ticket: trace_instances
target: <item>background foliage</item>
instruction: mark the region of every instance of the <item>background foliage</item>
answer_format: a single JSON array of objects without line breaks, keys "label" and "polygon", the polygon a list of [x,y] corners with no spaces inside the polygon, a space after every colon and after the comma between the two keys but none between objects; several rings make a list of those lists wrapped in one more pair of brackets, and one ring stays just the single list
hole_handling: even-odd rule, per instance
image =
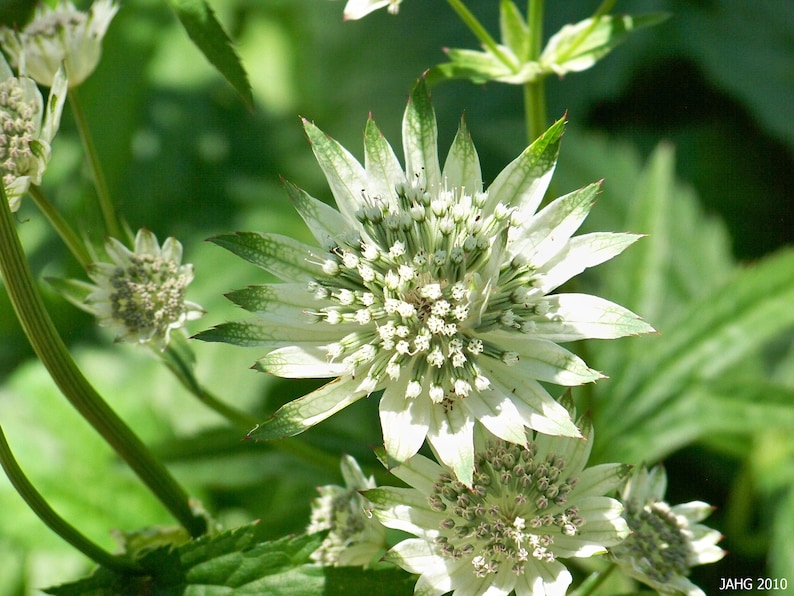
[{"label": "background foliage", "polygon": [[[662,332],[658,336],[582,345],[589,362],[612,378],[574,393],[594,414],[597,459],[634,462],[666,460],[670,503],[702,499],[718,507],[708,524],[725,533],[726,559],[695,571],[693,580],[711,594],[722,577],[785,577],[794,585],[794,383],[794,256],[780,248],[792,242],[794,7],[788,0],[623,0],[616,10],[635,14],[668,10],[673,19],[637,34],[592,70],[547,83],[550,118],[568,111],[570,121],[554,183],[557,195],[604,177],[605,189],[587,224],[590,230],[626,230],[651,234],[624,255],[584,279],[602,295],[639,312]],[[212,3],[246,67],[254,91],[251,111],[196,50],[168,6],[158,0],[126,0],[110,28],[99,69],[80,89],[114,197],[133,229],[149,227],[161,238],[177,236],[198,273],[189,296],[210,312],[191,331],[240,317],[222,293],[265,280],[262,273],[202,239],[232,230],[277,231],[309,239],[278,181],[281,175],[320,198],[331,198],[296,117],[305,115],[359,156],[366,115],[371,111],[388,139],[399,145],[399,123],[410,86],[420,73],[444,59],[441,47],[474,47],[475,43],[442,1],[405,0],[396,19],[380,10],[362,21],[341,23],[342,3],[317,0],[233,0]],[[229,528],[260,518],[261,537],[272,539],[304,529],[315,485],[339,482],[338,473],[260,445],[240,442],[240,433],[200,406],[145,352],[113,343],[92,321],[50,292],[47,303],[90,380],[195,495]],[[3,295],[0,299],[0,417],[20,463],[55,508],[97,542],[113,549],[110,527],[126,531],[170,521],[168,516],[65,402],[32,355]],[[519,88],[454,81],[433,89],[442,147],[447,147],[464,111],[489,180],[526,145]],[[3,479],[0,492],[0,595],[12,595],[82,577],[89,563],[45,529]],[[216,344],[196,344],[201,379],[225,399],[262,416],[310,388],[309,382],[282,381],[248,370],[260,353]],[[89,174],[67,109],[43,188],[96,241],[100,241]],[[377,471],[370,447],[380,442],[375,400],[362,400],[304,435],[309,441],[336,454],[348,452]],[[29,201],[18,214],[20,231],[37,276],[81,276]],[[548,2],[546,30],[551,32],[592,12],[596,1]],[[478,0],[470,6],[490,29],[497,29],[493,0]]]}]

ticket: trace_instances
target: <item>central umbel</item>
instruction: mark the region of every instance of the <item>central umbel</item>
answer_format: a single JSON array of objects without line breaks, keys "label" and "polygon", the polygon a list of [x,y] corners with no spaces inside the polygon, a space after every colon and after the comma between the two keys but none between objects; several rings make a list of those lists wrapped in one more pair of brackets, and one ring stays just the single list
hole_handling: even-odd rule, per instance
[{"label": "central umbel", "polygon": [[577,484],[577,479],[566,474],[566,459],[551,452],[538,458],[536,444],[530,441],[526,448],[499,440],[492,440],[484,451],[475,454],[474,482],[471,489],[447,473],[443,473],[433,485],[433,494],[428,497],[428,503],[433,511],[445,514],[433,543],[445,557],[456,560],[470,557],[473,575],[480,577],[495,574],[505,565],[516,575],[522,574],[529,559],[550,562],[555,560],[554,545],[556,536],[576,536],[584,522],[577,508],[567,505],[568,495]]},{"label": "central umbel", "polygon": [[484,272],[494,251],[503,249],[509,224],[509,209],[497,209],[487,217],[483,212],[488,193],[471,195],[460,189],[442,191],[433,196],[415,185],[402,185],[396,189],[397,202],[363,196],[363,207],[355,214],[363,229],[353,237],[337,238],[322,266],[325,277],[312,280],[310,289],[316,297],[331,300],[333,304],[312,313],[317,320],[329,325],[352,324],[355,329],[340,340],[324,346],[328,361],[342,360],[356,376],[362,375],[373,389],[390,380],[407,379],[404,397],[413,399],[424,395],[447,408],[453,407],[456,399],[465,397],[473,390],[483,390],[491,385],[476,362],[482,353],[508,362],[512,356],[486,344],[475,335],[492,289],[487,282],[493,274]]}]

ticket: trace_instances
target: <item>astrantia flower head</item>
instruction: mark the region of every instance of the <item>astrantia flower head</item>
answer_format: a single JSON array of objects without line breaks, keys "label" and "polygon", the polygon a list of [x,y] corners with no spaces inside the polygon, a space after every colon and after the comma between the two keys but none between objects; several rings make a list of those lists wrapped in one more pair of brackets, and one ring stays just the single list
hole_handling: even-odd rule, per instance
[{"label": "astrantia flower head", "polygon": [[101,56],[101,44],[110,23],[119,8],[112,0],[95,0],[88,13],[78,11],[71,1],[60,1],[55,9],[41,1],[32,20],[19,32],[6,27],[0,27],[0,43],[14,65],[25,62],[27,71],[33,79],[44,86],[51,86],[55,74],[62,64],[65,66],[70,86],[77,87],[95,70]]},{"label": "astrantia flower head", "polygon": [[226,324],[198,335],[205,340],[264,346],[273,350],[257,363],[258,369],[283,377],[336,377],[335,381],[283,407],[274,417],[251,432],[252,439],[267,439],[297,434],[363,396],[382,389],[380,416],[386,450],[399,462],[416,454],[426,437],[439,458],[468,486],[472,482],[474,422],[478,421],[501,439],[522,445],[526,443],[525,426],[554,435],[580,435],[567,412],[541,387],[540,380],[567,386],[591,382],[602,376],[557,343],[587,338],[611,338],[650,331],[650,327],[628,311],[606,300],[583,294],[548,294],[556,287],[588,267],[611,258],[637,239],[637,235],[596,233],[570,238],[592,207],[597,184],[559,198],[537,213],[555,164],[563,123],[559,122],[521,154],[484,191],[477,153],[464,126],[459,130],[442,170],[438,162],[436,122],[424,81],[413,92],[403,121],[405,171],[371,119],[365,131],[365,166],[308,121],[304,126],[335,198],[338,211],[287,183],[292,200],[321,246],[312,246],[275,234],[237,233],[212,239],[289,283],[255,286],[229,294],[230,299],[260,316],[255,321]]},{"label": "astrantia flower head", "polygon": [[67,90],[67,84],[63,69],[58,70],[54,79],[50,79],[51,89],[46,107],[35,82],[21,72],[19,77],[15,77],[4,57],[0,52],[0,174],[11,211],[18,211],[21,199],[31,184],[39,184],[51,154],[50,144],[58,129]]},{"label": "astrantia flower head", "polygon": [[317,488],[321,496],[312,502],[311,522],[306,533],[313,533],[328,530],[328,534],[319,549],[312,554],[312,559],[325,566],[368,566],[374,561],[378,560],[386,549],[385,528],[370,512],[371,506],[359,491],[377,487],[373,477],[365,477],[358,464],[352,457],[346,455],[342,457],[341,469],[345,483],[345,487],[330,485]]},{"label": "astrantia flower head", "polygon": [[720,560],[726,552],[715,545],[723,538],[719,532],[699,523],[714,510],[708,504],[698,501],[672,506],[664,501],[667,480],[663,466],[657,466],[649,470],[640,468],[629,478],[620,492],[620,499],[624,505],[624,516],[633,534],[622,543],[609,550],[624,572],[663,594],[685,594],[689,596],[705,596],[704,592],[688,579],[691,567]]},{"label": "astrantia flower head", "polygon": [[134,252],[115,239],[110,237],[106,242],[105,249],[113,263],[100,262],[92,264],[88,274],[96,285],[85,301],[83,308],[96,315],[100,324],[116,329],[118,341],[145,343],[151,342],[160,348],[168,344],[170,331],[183,327],[186,321],[198,318],[205,312],[200,306],[185,299],[186,288],[193,278],[193,268],[191,264],[181,265],[182,245],[173,238],[166,239],[161,248],[154,234],[150,230],[142,229],[136,234]]},{"label": "astrantia flower head", "polygon": [[402,0],[348,0],[343,13],[345,20],[356,20],[361,18],[374,11],[387,6],[389,14],[397,14],[399,10],[399,5]]},{"label": "astrantia flower head", "polygon": [[418,454],[391,471],[413,488],[379,488],[363,493],[375,506],[373,513],[385,526],[411,533],[417,537],[400,542],[387,553],[386,558],[412,573],[420,575],[414,593],[428,595],[455,594],[505,596],[513,591],[520,596],[549,596],[564,595],[573,578],[560,559],[606,553],[606,547],[619,543],[630,531],[621,516],[622,507],[619,502],[603,495],[614,489],[629,472],[629,467],[621,464],[606,464],[585,468],[591,446],[592,426],[584,420],[582,430],[586,440],[529,433],[525,446],[514,445],[497,438],[484,439],[475,452],[474,481],[470,488],[455,478],[453,472]]}]

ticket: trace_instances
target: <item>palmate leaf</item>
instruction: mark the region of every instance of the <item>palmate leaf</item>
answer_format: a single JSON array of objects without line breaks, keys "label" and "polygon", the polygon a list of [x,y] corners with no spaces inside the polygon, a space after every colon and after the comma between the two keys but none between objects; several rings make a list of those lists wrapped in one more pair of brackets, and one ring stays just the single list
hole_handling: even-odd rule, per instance
[{"label": "palmate leaf", "polygon": [[561,175],[577,177],[563,182],[574,186],[597,175],[606,175],[604,191],[584,227],[588,229],[625,229],[648,235],[613,262],[599,267],[598,287],[584,287],[633,310],[659,330],[661,334],[610,342],[590,342],[588,363],[611,377],[594,385],[595,460],[603,461],[652,462],[694,442],[705,440],[722,451],[736,455],[728,446],[761,431],[765,420],[790,420],[794,401],[785,397],[786,375],[777,375],[773,385],[757,363],[761,349],[794,326],[794,275],[794,253],[785,251],[743,268],[735,266],[725,225],[701,212],[695,193],[676,181],[674,152],[668,144],[660,145],[643,168],[633,151],[600,140],[573,138],[562,158]]},{"label": "palmate leaf", "polygon": [[445,50],[451,61],[438,65],[430,70],[427,81],[433,85],[440,80],[465,78],[477,83],[496,81],[512,84],[522,84],[534,82],[553,73],[559,76],[589,69],[627,39],[629,34],[639,29],[657,24],[667,19],[666,14],[656,14],[637,16],[622,15],[618,16],[604,15],[590,18],[574,24],[567,25],[549,39],[548,43],[537,60],[530,60],[529,51],[532,34],[515,4],[509,0],[502,0],[500,6],[500,23],[502,42],[498,50],[490,48],[480,51],[453,48]]},{"label": "palmate leaf", "polygon": [[390,568],[367,570],[356,568],[325,568],[313,565],[310,556],[321,544],[324,534],[289,536],[273,541],[264,541],[265,524],[255,523],[212,536],[203,537],[172,549],[165,547],[147,553],[139,561],[146,571],[146,575],[122,576],[101,568],[90,577],[72,583],[50,588],[45,592],[58,596],[136,596],[140,594],[177,594],[185,596],[288,594],[292,596],[337,595],[372,593],[388,596],[410,593],[414,578],[401,570]]},{"label": "palmate leaf", "polygon": [[246,73],[237,55],[232,47],[232,43],[215,16],[210,6],[203,0],[167,0],[176,14],[192,41],[235,90],[249,108],[253,108],[253,99],[250,84]]},{"label": "palmate leaf", "polygon": [[[687,396],[692,385],[705,380],[715,380],[731,372],[731,368],[751,356],[762,346],[794,326],[794,275],[794,251],[783,251],[766,259],[751,267],[739,269],[730,281],[693,304],[672,327],[663,330],[653,343],[646,343],[644,352],[636,355],[630,365],[636,374],[625,377],[611,387],[595,417],[597,425],[599,420],[609,421],[600,427],[600,447],[609,453],[609,459],[614,459],[621,448],[621,443],[634,435],[644,435],[643,426],[647,426],[654,417],[661,415],[670,402]],[[704,423],[701,427],[704,434],[707,427]],[[606,453],[596,449],[600,456]]]},{"label": "palmate leaf", "polygon": [[794,255],[785,252],[749,268],[732,271],[727,237],[722,225],[706,219],[696,206],[696,196],[680,188],[675,180],[673,152],[663,145],[653,155],[633,191],[627,192],[627,227],[650,235],[626,254],[606,278],[603,292],[647,318],[662,332],[660,336],[621,341],[621,345],[599,345],[592,361],[612,378],[609,382],[596,386],[595,393],[602,402],[594,414],[599,430],[595,451],[598,459],[628,461],[653,461],[704,437],[735,436],[740,429],[747,436],[761,428],[747,422],[778,407],[767,392],[739,407],[730,391],[717,391],[709,386],[794,324],[794,314],[788,305],[794,297],[794,283],[789,272],[794,265]]},{"label": "palmate leaf", "polygon": [[139,561],[147,574],[139,576],[122,576],[101,568],[91,577],[48,589],[47,593],[59,596],[85,595],[106,596],[130,596],[143,593],[191,595],[254,594],[282,594],[309,595],[321,593],[324,581],[321,568],[306,566],[311,562],[309,555],[321,545],[322,535],[306,535],[287,537],[271,542],[263,540],[266,524],[255,523],[213,536],[202,537],[174,549],[163,547],[145,554]]}]

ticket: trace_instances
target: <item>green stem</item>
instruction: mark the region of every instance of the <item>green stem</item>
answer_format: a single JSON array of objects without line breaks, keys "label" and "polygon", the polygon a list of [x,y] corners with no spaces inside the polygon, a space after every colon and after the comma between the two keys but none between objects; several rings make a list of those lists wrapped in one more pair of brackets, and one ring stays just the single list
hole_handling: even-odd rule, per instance
[{"label": "green stem", "polygon": [[29,189],[29,193],[39,209],[45,216],[61,238],[74,257],[84,269],[88,269],[92,260],[84,244],[77,235],[74,230],[46,197],[38,186],[32,185]]},{"label": "green stem", "polygon": [[25,502],[46,525],[68,543],[98,564],[112,570],[124,573],[142,573],[141,567],[122,557],[112,555],[90,540],[55,512],[27,478],[15,458],[9,446],[1,426],[0,427],[0,462],[12,485]]},{"label": "green stem", "polygon": [[76,409],[135,472],[154,494],[194,537],[206,532],[206,521],[192,512],[186,493],[182,488],[132,431],[114,412],[84,377],[65,346],[45,308],[24,254],[3,188],[0,195],[0,268],[10,300],[22,327],[32,347],[63,394]]},{"label": "green stem", "polygon": [[215,411],[230,422],[245,431],[255,427],[258,421],[252,416],[225,403],[201,385],[193,373],[192,360],[192,354],[183,337],[172,336],[172,340],[164,351],[153,348],[156,354],[160,357],[167,367],[181,383],[189,391],[205,405]]},{"label": "green stem", "polygon": [[[544,77],[540,76],[535,80],[524,84],[524,98],[525,118],[528,144],[532,142],[546,130],[547,126],[545,87]],[[543,32],[543,20],[544,4],[543,0],[529,0],[527,15],[530,43],[528,61],[538,61],[542,52]]]},{"label": "green stem", "polygon": [[514,72],[520,67],[504,53],[498,44],[473,14],[463,3],[461,0],[447,0],[448,3],[463,22],[481,43],[488,50],[499,59],[502,63]]},{"label": "green stem", "polygon": [[94,179],[95,188],[108,235],[123,241],[122,230],[116,211],[111,200],[101,163],[89,129],[86,117],[79,100],[76,89],[69,89],[68,97],[74,118],[78,128]]},{"label": "green stem", "polygon": [[577,596],[589,596],[595,593],[595,592],[606,580],[609,576],[616,568],[616,564],[611,563],[605,571],[599,573],[595,581],[588,584],[584,590],[577,591]]},{"label": "green stem", "polygon": [[547,130],[547,118],[546,109],[545,86],[544,80],[542,77],[532,82],[525,83],[523,87],[527,141],[529,145]]}]

